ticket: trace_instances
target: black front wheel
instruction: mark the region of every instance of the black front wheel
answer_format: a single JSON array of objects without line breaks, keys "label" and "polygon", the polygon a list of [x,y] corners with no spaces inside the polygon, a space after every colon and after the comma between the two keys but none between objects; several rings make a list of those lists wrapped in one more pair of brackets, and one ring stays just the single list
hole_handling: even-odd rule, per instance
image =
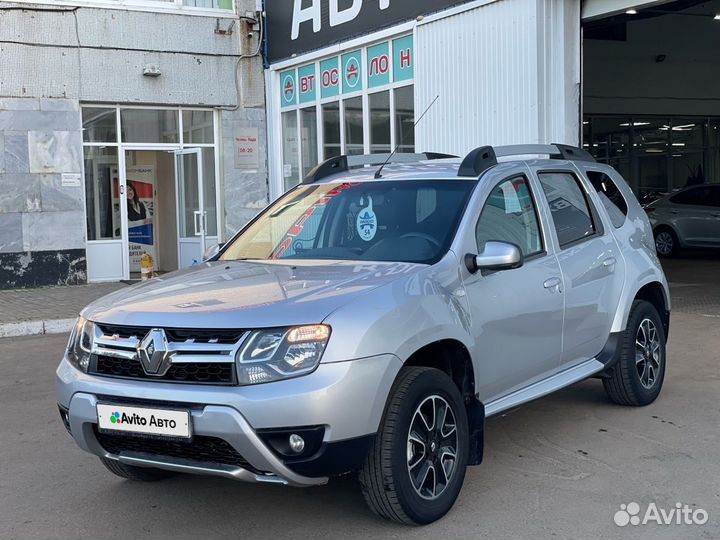
[{"label": "black front wheel", "polygon": [[367,504],[377,514],[387,519],[406,524],[428,524],[445,515],[453,505],[462,487],[468,459],[469,433],[467,416],[461,395],[453,381],[443,372],[434,368],[409,367],[402,369],[393,386],[377,437],[360,473],[359,478]]}]

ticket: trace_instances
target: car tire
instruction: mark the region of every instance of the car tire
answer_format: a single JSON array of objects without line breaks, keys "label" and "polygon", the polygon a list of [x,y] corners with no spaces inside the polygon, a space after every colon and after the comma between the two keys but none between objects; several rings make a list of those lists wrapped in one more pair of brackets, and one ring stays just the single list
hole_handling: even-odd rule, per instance
[{"label": "car tire", "polygon": [[118,477],[134,481],[151,482],[162,480],[176,475],[177,473],[161,469],[132,466],[121,463],[116,460],[104,458],[101,457],[100,460],[107,469]]},{"label": "car tire", "polygon": [[672,257],[678,254],[679,250],[679,241],[675,232],[670,227],[659,227],[654,232],[655,247],[657,254],[661,257]]},{"label": "car tire", "polygon": [[663,384],[666,368],[666,345],[665,330],[656,308],[648,302],[636,299],[633,303],[629,316],[627,326],[621,337],[619,358],[609,377],[603,379],[603,385],[608,396],[615,404],[630,406],[644,406],[653,402],[659,395]]},{"label": "car tire", "polygon": [[[402,369],[393,385],[377,436],[360,472],[359,479],[365,499],[372,511],[386,519],[408,525],[426,524],[438,520],[448,512],[453,505],[462,487],[467,466],[469,447],[469,430],[466,410],[459,389],[445,373],[437,369],[422,367],[407,367]],[[435,420],[428,426],[430,416]]]}]

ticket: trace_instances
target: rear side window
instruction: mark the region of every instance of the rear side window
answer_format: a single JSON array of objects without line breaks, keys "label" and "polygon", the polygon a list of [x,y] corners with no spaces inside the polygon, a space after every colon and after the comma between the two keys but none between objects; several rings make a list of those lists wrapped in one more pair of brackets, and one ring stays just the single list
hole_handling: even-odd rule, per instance
[{"label": "rear side window", "polygon": [[580,185],[578,180],[573,174],[566,172],[545,172],[538,175],[549,204],[553,220],[561,247],[594,235],[596,230],[586,196]]},{"label": "rear side window", "polygon": [[680,192],[670,198],[670,202],[677,204],[711,206],[720,206],[720,202],[717,195],[718,189],[714,186],[700,186]]},{"label": "rear side window", "polygon": [[609,214],[612,224],[617,228],[621,227],[625,221],[628,211],[628,205],[622,194],[615,183],[610,176],[602,172],[596,171],[587,171],[587,176],[595,189],[603,206]]}]

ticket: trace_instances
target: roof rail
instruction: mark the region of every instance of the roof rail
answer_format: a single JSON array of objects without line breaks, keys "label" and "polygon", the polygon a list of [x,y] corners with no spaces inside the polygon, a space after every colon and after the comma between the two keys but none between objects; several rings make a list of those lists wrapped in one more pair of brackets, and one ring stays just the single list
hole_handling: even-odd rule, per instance
[{"label": "roof rail", "polygon": [[462,161],[458,171],[458,176],[478,176],[488,169],[497,164],[496,154],[493,146],[482,146],[470,151]]},{"label": "roof rail", "polygon": [[330,158],[316,165],[302,180],[302,184],[310,184],[332,175],[348,171],[353,168],[357,168],[366,166],[381,165],[387,161],[389,163],[410,163],[428,160],[451,158],[457,158],[458,156],[448,154],[432,152],[426,152],[422,153],[397,153],[393,155],[385,153],[354,155],[343,155]]},{"label": "roof rail", "polygon": [[478,147],[466,155],[462,162],[458,171],[458,176],[479,176],[491,167],[497,164],[497,157],[524,155],[547,154],[550,159],[558,159],[595,162],[594,157],[586,150],[568,145],[554,143],[552,144],[529,144],[498,146],[499,147],[486,146]]},{"label": "roof rail", "polygon": [[595,161],[594,157],[588,152],[580,148],[562,144],[554,143],[550,144],[539,144],[511,145],[495,147],[496,156],[501,157],[519,155],[546,154],[552,159],[562,159],[578,161]]}]

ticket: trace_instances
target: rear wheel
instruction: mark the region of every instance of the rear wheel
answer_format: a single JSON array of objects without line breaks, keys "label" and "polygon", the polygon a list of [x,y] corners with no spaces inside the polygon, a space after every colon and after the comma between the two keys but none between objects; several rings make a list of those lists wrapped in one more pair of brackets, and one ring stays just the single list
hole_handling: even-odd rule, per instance
[{"label": "rear wheel", "polygon": [[679,244],[677,236],[673,230],[667,227],[660,227],[655,232],[655,245],[658,255],[662,257],[670,257],[676,255],[679,250]]},{"label": "rear wheel", "polygon": [[158,481],[173,476],[178,473],[161,469],[140,467],[132,466],[121,463],[116,460],[104,458],[99,459],[107,469],[115,475],[128,480],[149,482]]},{"label": "rear wheel", "polygon": [[620,405],[643,406],[652,403],[660,393],[663,384],[666,367],[666,353],[664,328],[657,311],[653,305],[645,301],[636,300],[632,306],[627,325],[622,337],[620,357],[610,377],[602,380],[604,387],[611,400]]},{"label": "rear wheel", "polygon": [[421,367],[410,367],[402,369],[391,391],[390,398],[376,440],[360,472],[359,478],[366,501],[375,513],[387,519],[406,524],[425,524],[435,521],[447,513],[453,505],[462,487],[468,458],[469,434],[467,415],[460,393],[451,379],[440,370]]}]

